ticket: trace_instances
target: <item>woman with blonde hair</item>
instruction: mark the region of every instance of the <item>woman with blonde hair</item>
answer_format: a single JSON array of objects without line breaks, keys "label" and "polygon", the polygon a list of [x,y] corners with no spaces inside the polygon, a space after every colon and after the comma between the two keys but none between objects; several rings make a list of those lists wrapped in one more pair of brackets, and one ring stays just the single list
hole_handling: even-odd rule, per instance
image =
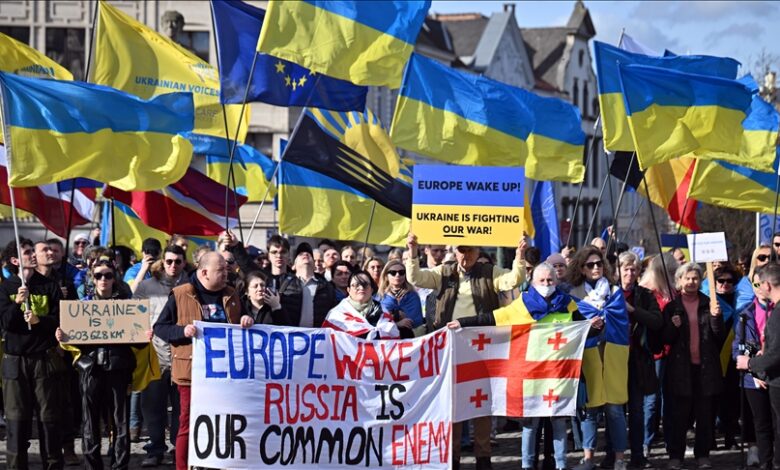
[{"label": "woman with blonde hair", "polygon": [[424,321],[420,299],[414,288],[408,281],[406,277],[406,270],[404,264],[398,260],[390,260],[383,268],[380,278],[379,291],[380,301],[384,310],[392,314],[399,327],[402,337],[414,337],[413,329],[423,325]]},{"label": "woman with blonde hair", "polygon": [[[680,264],[674,257],[672,253],[664,253],[661,255],[657,255],[653,257],[640,279],[639,285],[653,292],[661,310],[676,296],[675,285],[675,273]],[[666,276],[664,276],[664,266],[665,268]]]},{"label": "woman with blonde hair", "polygon": [[384,263],[381,258],[375,256],[371,256],[363,263],[362,270],[368,273],[372,278],[377,285],[380,285],[382,271],[384,267]]}]

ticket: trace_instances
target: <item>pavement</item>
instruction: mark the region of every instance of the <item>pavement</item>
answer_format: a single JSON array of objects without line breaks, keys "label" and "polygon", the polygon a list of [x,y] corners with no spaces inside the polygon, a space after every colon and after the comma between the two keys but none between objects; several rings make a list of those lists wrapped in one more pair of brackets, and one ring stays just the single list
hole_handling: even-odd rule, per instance
[{"label": "pavement", "polygon": [[[515,470],[520,469],[520,450],[521,432],[503,432],[496,435],[493,447],[492,465],[494,470]],[[741,459],[739,450],[722,450],[722,437],[719,441],[719,448],[711,453],[711,460],[714,469],[735,470],[741,468]],[[667,458],[662,443],[658,443],[651,448],[650,460],[660,469],[666,469]],[[141,462],[145,456],[143,448],[144,442],[131,444],[131,459],[129,467],[132,470],[141,468]],[[30,444],[30,470],[37,470],[42,468],[39,455],[39,444],[37,439],[33,439]],[[6,448],[4,429],[0,429],[0,470],[4,470],[6,466],[5,452]],[[471,470],[475,468],[475,459],[471,453],[465,451],[461,461],[463,470]],[[581,457],[581,452],[568,452],[567,457],[567,463],[569,467],[575,466]],[[686,459],[686,468],[693,469],[697,467],[692,457]],[[598,464],[604,456],[604,452],[597,452],[595,460]],[[103,453],[108,449],[108,438],[103,438]],[[81,443],[79,438],[76,442],[76,452],[80,456]],[[108,457],[104,457],[105,468],[110,468],[110,461]],[[158,466],[159,469],[170,469],[174,466]],[[692,444],[692,434],[689,432],[689,444]],[[599,437],[599,444],[604,443],[603,437]],[[68,468],[83,468],[83,464],[78,467],[65,467]],[[541,460],[538,468],[542,468]]]}]

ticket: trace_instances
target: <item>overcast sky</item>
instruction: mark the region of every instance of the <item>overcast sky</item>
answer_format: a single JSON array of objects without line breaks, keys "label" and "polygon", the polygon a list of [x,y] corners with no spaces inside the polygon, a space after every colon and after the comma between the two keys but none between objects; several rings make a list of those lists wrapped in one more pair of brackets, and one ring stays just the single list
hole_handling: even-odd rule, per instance
[{"label": "overcast sky", "polygon": [[[757,1],[586,1],[585,5],[589,8],[597,34],[595,39],[616,45],[622,29],[637,40],[649,47],[661,51],[668,49],[679,54],[704,54],[733,57],[741,62],[749,70],[754,70],[756,61],[763,51],[774,56],[774,69],[780,71],[780,2]],[[516,1],[516,17],[520,27],[564,26],[573,9],[574,1]],[[433,1],[431,12],[442,13],[467,12],[478,12],[488,16],[495,11],[502,11],[504,1]]]}]

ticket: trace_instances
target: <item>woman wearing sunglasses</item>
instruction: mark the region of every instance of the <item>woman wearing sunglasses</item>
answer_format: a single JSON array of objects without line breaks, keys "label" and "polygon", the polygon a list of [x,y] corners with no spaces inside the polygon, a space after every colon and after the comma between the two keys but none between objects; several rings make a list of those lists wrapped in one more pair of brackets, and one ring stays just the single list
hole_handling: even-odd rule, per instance
[{"label": "woman wearing sunglasses", "polygon": [[360,270],[350,275],[348,281],[348,296],[328,312],[327,316],[322,326],[347,333],[354,336],[371,339],[387,339],[400,337],[398,329],[390,313],[385,311],[380,303],[373,298],[376,287],[368,273]]},{"label": "woman wearing sunglasses", "polygon": [[[82,401],[82,449],[85,460],[85,469],[102,469],[101,444],[101,414],[106,409],[111,415],[115,430],[113,452],[114,469],[128,469],[130,457],[128,393],[136,363],[135,355],[130,345],[114,344],[81,346],[76,363],[80,376],[80,389]],[[116,270],[112,261],[98,261],[90,268],[90,277],[94,283],[94,292],[82,300],[117,300],[129,298],[128,291],[119,288]],[[57,340],[61,342],[65,339],[65,333],[58,327],[55,334]]]},{"label": "woman wearing sunglasses", "polygon": [[764,244],[755,249],[752,255],[750,267],[748,273],[748,278],[749,280],[753,279],[753,275],[757,269],[764,266],[770,262],[771,256],[771,246]]},{"label": "woman wearing sunglasses", "polygon": [[407,280],[404,264],[398,260],[390,260],[382,271],[379,292],[383,309],[391,313],[399,329],[402,338],[414,337],[414,329],[424,324],[420,299],[414,288]]},{"label": "woman wearing sunglasses", "polygon": [[[667,468],[674,470],[683,468],[683,460],[686,449],[686,436],[692,414],[696,422],[694,452],[698,468],[712,468],[709,458],[710,448],[712,443],[714,418],[713,411],[714,402],[722,388],[722,375],[720,361],[720,350],[727,332],[719,304],[710,302],[710,298],[700,291],[702,272],[700,266],[694,263],[686,263],[679,267],[675,274],[675,283],[681,294],[666,306],[663,312],[664,319],[663,342],[670,346],[664,377],[664,398],[671,406],[669,423],[664,423],[665,432],[669,434],[667,441],[669,460]],[[739,407],[732,402],[731,406]]]},{"label": "woman wearing sunglasses", "polygon": [[[766,381],[754,376],[751,372],[746,372],[743,377],[743,386],[752,417],[753,425],[751,429],[746,429],[746,438],[749,448],[747,455],[747,466],[753,466],[757,465],[762,469],[772,469],[773,448],[776,437],[773,430],[772,410]],[[734,339],[732,343],[732,358],[736,360],[737,356],[742,355],[754,356],[763,349],[765,341],[765,327],[771,312],[769,295],[760,282],[759,278],[762,268],[758,268],[754,271],[751,279],[755,297],[752,303],[740,313]],[[749,434],[754,434],[755,439],[751,440]],[[745,426],[749,424],[746,419]]]},{"label": "woman wearing sunglasses", "polygon": [[[622,470],[626,468],[624,453],[627,446],[627,427],[623,406],[628,401],[627,384],[622,385],[625,389],[604,392],[606,380],[602,380],[597,366],[595,376],[588,376],[590,368],[583,368],[588,398],[587,400],[585,418],[581,424],[583,439],[583,462],[577,469],[588,470],[595,468],[593,457],[597,445],[597,432],[599,417],[604,412],[612,450],[608,456],[609,462],[602,462],[602,468],[612,468]],[[578,304],[584,303],[598,310],[604,309],[611,297],[619,288],[610,281],[612,275],[603,252],[597,247],[589,246],[577,251],[568,268],[567,278],[572,287],[570,293],[573,298],[578,299]],[[603,322],[592,323],[592,328],[603,330],[605,322],[612,322],[610,310],[603,310]],[[603,333],[599,341],[599,350],[602,350],[605,341]],[[626,315],[624,308],[621,314]]]}]

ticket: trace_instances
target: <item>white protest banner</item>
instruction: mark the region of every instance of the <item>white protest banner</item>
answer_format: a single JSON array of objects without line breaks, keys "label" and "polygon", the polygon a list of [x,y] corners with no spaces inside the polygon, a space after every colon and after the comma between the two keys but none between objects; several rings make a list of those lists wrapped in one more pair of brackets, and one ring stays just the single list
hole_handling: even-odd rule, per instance
[{"label": "white protest banner", "polygon": [[73,344],[101,344],[148,343],[150,339],[146,335],[146,331],[151,329],[149,305],[148,299],[129,299],[122,300],[64,301],[60,301],[60,327],[66,335],[62,343]]},{"label": "white protest banner", "polygon": [[193,343],[189,457],[189,465],[228,469],[244,469],[265,467],[299,469],[360,467],[365,468],[450,468],[452,395],[450,329],[408,340],[368,341],[328,329],[309,329],[260,326],[244,329],[234,325],[197,322],[198,334]]},{"label": "white protest banner", "polygon": [[724,261],[728,259],[727,249],[724,232],[709,233],[687,234],[688,249],[690,250],[691,260],[696,263],[701,263],[719,261]]}]

